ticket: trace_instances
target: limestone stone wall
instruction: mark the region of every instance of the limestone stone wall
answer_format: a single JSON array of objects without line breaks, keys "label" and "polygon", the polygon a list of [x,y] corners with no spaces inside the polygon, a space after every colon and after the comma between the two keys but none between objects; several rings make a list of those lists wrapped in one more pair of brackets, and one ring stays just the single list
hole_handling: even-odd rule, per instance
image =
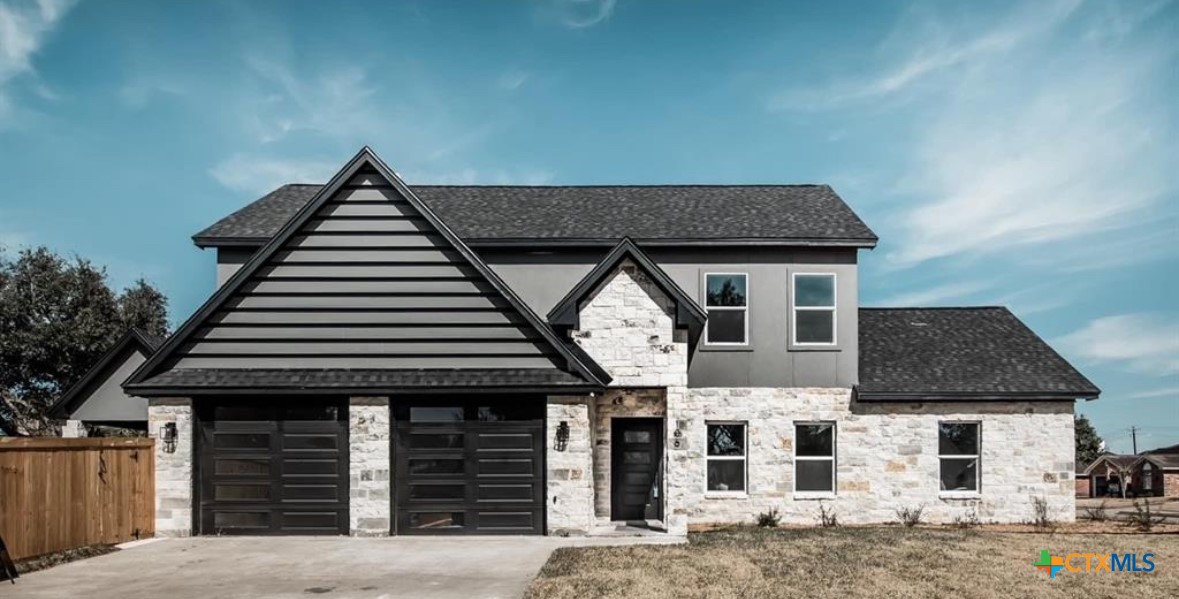
[{"label": "limestone stone wall", "polygon": [[[594,489],[591,443],[590,399],[586,396],[554,397],[548,399],[546,419],[546,503],[547,509],[546,526],[548,534],[586,534],[593,524]],[[570,431],[568,441],[562,449],[556,445],[556,433],[561,422],[567,423]]]},{"label": "limestone stone wall", "polygon": [[665,389],[612,389],[594,399],[593,408],[593,484],[595,497],[594,512],[597,519],[609,519],[611,515],[611,501],[612,419],[622,417],[646,417],[663,418],[666,413]]},{"label": "limestone stone wall", "polygon": [[61,429],[61,437],[66,438],[80,438],[86,436],[86,430],[82,421],[69,419],[64,422]]},{"label": "limestone stone wall", "polygon": [[[155,447],[155,524],[157,536],[172,537],[182,537],[192,535],[193,501],[194,423],[192,403],[188,398],[149,399],[148,414],[148,435],[157,440]],[[159,432],[168,422],[176,423],[177,437],[173,452],[169,453],[165,443],[160,439]]]},{"label": "limestone stone wall", "polygon": [[630,260],[624,260],[612,275],[608,276],[579,308],[580,329],[573,332],[573,339],[613,376],[612,387],[662,387],[687,386],[687,330],[675,328],[674,318],[675,310],[674,302]]},{"label": "limestone stone wall", "polygon": [[349,403],[349,468],[350,494],[349,509],[350,531],[353,536],[386,536],[390,533],[391,521],[391,464],[390,459],[391,425],[388,397],[352,397]]},{"label": "limestone stone wall", "polygon": [[[687,448],[672,452],[672,464],[681,476],[669,482],[669,499],[677,497],[691,523],[752,522],[757,513],[777,507],[786,523],[816,524],[821,503],[835,510],[841,523],[895,522],[897,508],[923,506],[928,522],[951,522],[954,517],[974,512],[982,522],[1021,522],[1031,518],[1033,497],[1045,498],[1055,519],[1070,521],[1075,517],[1072,404],[1065,402],[943,403],[852,404],[850,389],[691,388],[682,403],[669,400],[669,412],[675,404],[674,425],[684,428]],[[837,422],[837,493],[825,499],[796,498],[793,489],[794,422],[820,420]],[[965,420],[981,422],[982,447],[980,492],[971,498],[948,498],[939,492],[938,421]],[[706,423],[711,420],[747,422],[748,493],[734,497],[710,497],[705,490]]]}]

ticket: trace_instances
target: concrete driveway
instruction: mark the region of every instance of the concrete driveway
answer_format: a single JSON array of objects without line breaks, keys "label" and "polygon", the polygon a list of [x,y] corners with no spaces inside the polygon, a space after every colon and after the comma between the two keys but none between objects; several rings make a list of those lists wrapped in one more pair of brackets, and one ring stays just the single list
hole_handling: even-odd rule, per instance
[{"label": "concrete driveway", "polygon": [[203,599],[227,597],[420,598],[518,598],[552,552],[559,546],[669,542],[683,541],[674,537],[565,539],[548,537],[380,538],[274,537],[270,538],[206,537],[155,541],[99,557],[80,561],[21,576],[16,585],[0,582],[0,597],[16,599],[86,597],[90,599]]}]

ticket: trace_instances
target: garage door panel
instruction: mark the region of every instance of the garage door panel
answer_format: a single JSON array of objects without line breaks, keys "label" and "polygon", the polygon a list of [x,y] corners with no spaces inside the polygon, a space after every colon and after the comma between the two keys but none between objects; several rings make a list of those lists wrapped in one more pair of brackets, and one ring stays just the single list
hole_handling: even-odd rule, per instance
[{"label": "garage door panel", "polygon": [[544,485],[543,470],[543,398],[510,398],[516,403],[510,407],[492,406],[487,398],[472,400],[436,400],[434,404],[395,406],[395,481],[397,534],[540,534],[543,530]]},{"label": "garage door panel", "polygon": [[348,530],[347,511],[349,489],[347,461],[347,425],[342,400],[298,403],[285,408],[274,401],[225,400],[235,405],[197,404],[201,432],[198,449],[201,476],[200,495],[200,534],[346,534]]}]

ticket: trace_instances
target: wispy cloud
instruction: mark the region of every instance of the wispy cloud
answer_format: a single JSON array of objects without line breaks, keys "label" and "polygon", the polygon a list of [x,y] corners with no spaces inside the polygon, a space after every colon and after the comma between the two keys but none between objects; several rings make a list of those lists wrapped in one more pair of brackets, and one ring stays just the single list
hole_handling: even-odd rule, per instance
[{"label": "wispy cloud", "polygon": [[[50,33],[73,5],[73,0],[46,0],[26,1],[14,0],[0,3],[0,120],[10,114],[13,108],[8,92],[12,82],[22,75],[34,74],[33,57],[43,46]],[[52,92],[40,82],[33,91],[44,97]]]},{"label": "wispy cloud", "polygon": [[376,90],[368,80],[366,69],[353,65],[329,69],[308,75],[296,72],[289,64],[252,55],[246,62],[250,70],[257,78],[255,82],[260,88],[252,98],[254,106],[244,112],[247,126],[262,144],[275,142],[294,132],[309,132],[337,137],[349,137],[371,132],[371,125],[376,120],[370,102]]},{"label": "wispy cloud", "polygon": [[[1054,2],[1029,4],[994,27],[974,35],[963,35],[935,19],[914,23],[911,13],[898,28],[904,35],[895,35],[904,46],[898,53],[901,57],[877,69],[870,75],[857,79],[846,79],[818,89],[794,89],[771,96],[767,104],[769,110],[812,110],[833,108],[857,101],[871,100],[901,92],[934,75],[960,67],[970,62],[1002,54],[1063,21],[1081,4],[1081,0],[1058,0]],[[888,42],[884,46],[894,46],[895,39]]]},{"label": "wispy cloud", "polygon": [[515,91],[524,85],[530,78],[530,73],[517,69],[511,69],[501,74],[498,78],[496,83],[499,88],[508,91]]},{"label": "wispy cloud", "polygon": [[589,28],[609,20],[615,11],[616,0],[542,0],[539,4],[542,13],[550,16],[558,22],[567,27],[577,29]]},{"label": "wispy cloud", "polygon": [[513,170],[464,168],[450,171],[411,170],[399,174],[410,184],[487,185],[543,185],[550,184],[555,178],[554,173],[540,169],[519,169]]},{"label": "wispy cloud", "polygon": [[987,282],[956,282],[921,290],[906,292],[891,296],[882,301],[881,305],[891,307],[905,307],[939,305],[948,300],[970,296],[991,287]]},{"label": "wispy cloud", "polygon": [[1174,317],[1148,313],[1135,313],[1108,316],[1095,319],[1083,328],[1062,337],[1058,341],[1060,347],[1067,352],[1089,362],[1115,365],[1131,372],[1162,376],[1179,376],[1179,322]]},{"label": "wispy cloud", "polygon": [[339,163],[328,160],[286,159],[246,154],[235,154],[212,168],[209,173],[223,185],[233,190],[257,194],[267,193],[286,183],[325,183],[339,167]]},{"label": "wispy cloud", "polygon": [[1128,394],[1123,397],[1129,399],[1169,399],[1179,401],[1179,386],[1147,390]]}]

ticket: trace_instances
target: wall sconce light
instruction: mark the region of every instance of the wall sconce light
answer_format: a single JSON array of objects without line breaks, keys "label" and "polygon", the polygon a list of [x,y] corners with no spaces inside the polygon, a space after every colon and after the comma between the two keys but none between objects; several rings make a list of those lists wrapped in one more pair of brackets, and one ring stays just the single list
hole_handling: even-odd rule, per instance
[{"label": "wall sconce light", "polygon": [[159,438],[164,444],[164,449],[166,453],[174,453],[176,449],[176,442],[178,435],[177,427],[175,422],[166,422],[158,433]]},{"label": "wall sconce light", "polygon": [[556,429],[555,450],[562,452],[566,450],[570,433],[570,429],[567,421],[561,421]]}]

